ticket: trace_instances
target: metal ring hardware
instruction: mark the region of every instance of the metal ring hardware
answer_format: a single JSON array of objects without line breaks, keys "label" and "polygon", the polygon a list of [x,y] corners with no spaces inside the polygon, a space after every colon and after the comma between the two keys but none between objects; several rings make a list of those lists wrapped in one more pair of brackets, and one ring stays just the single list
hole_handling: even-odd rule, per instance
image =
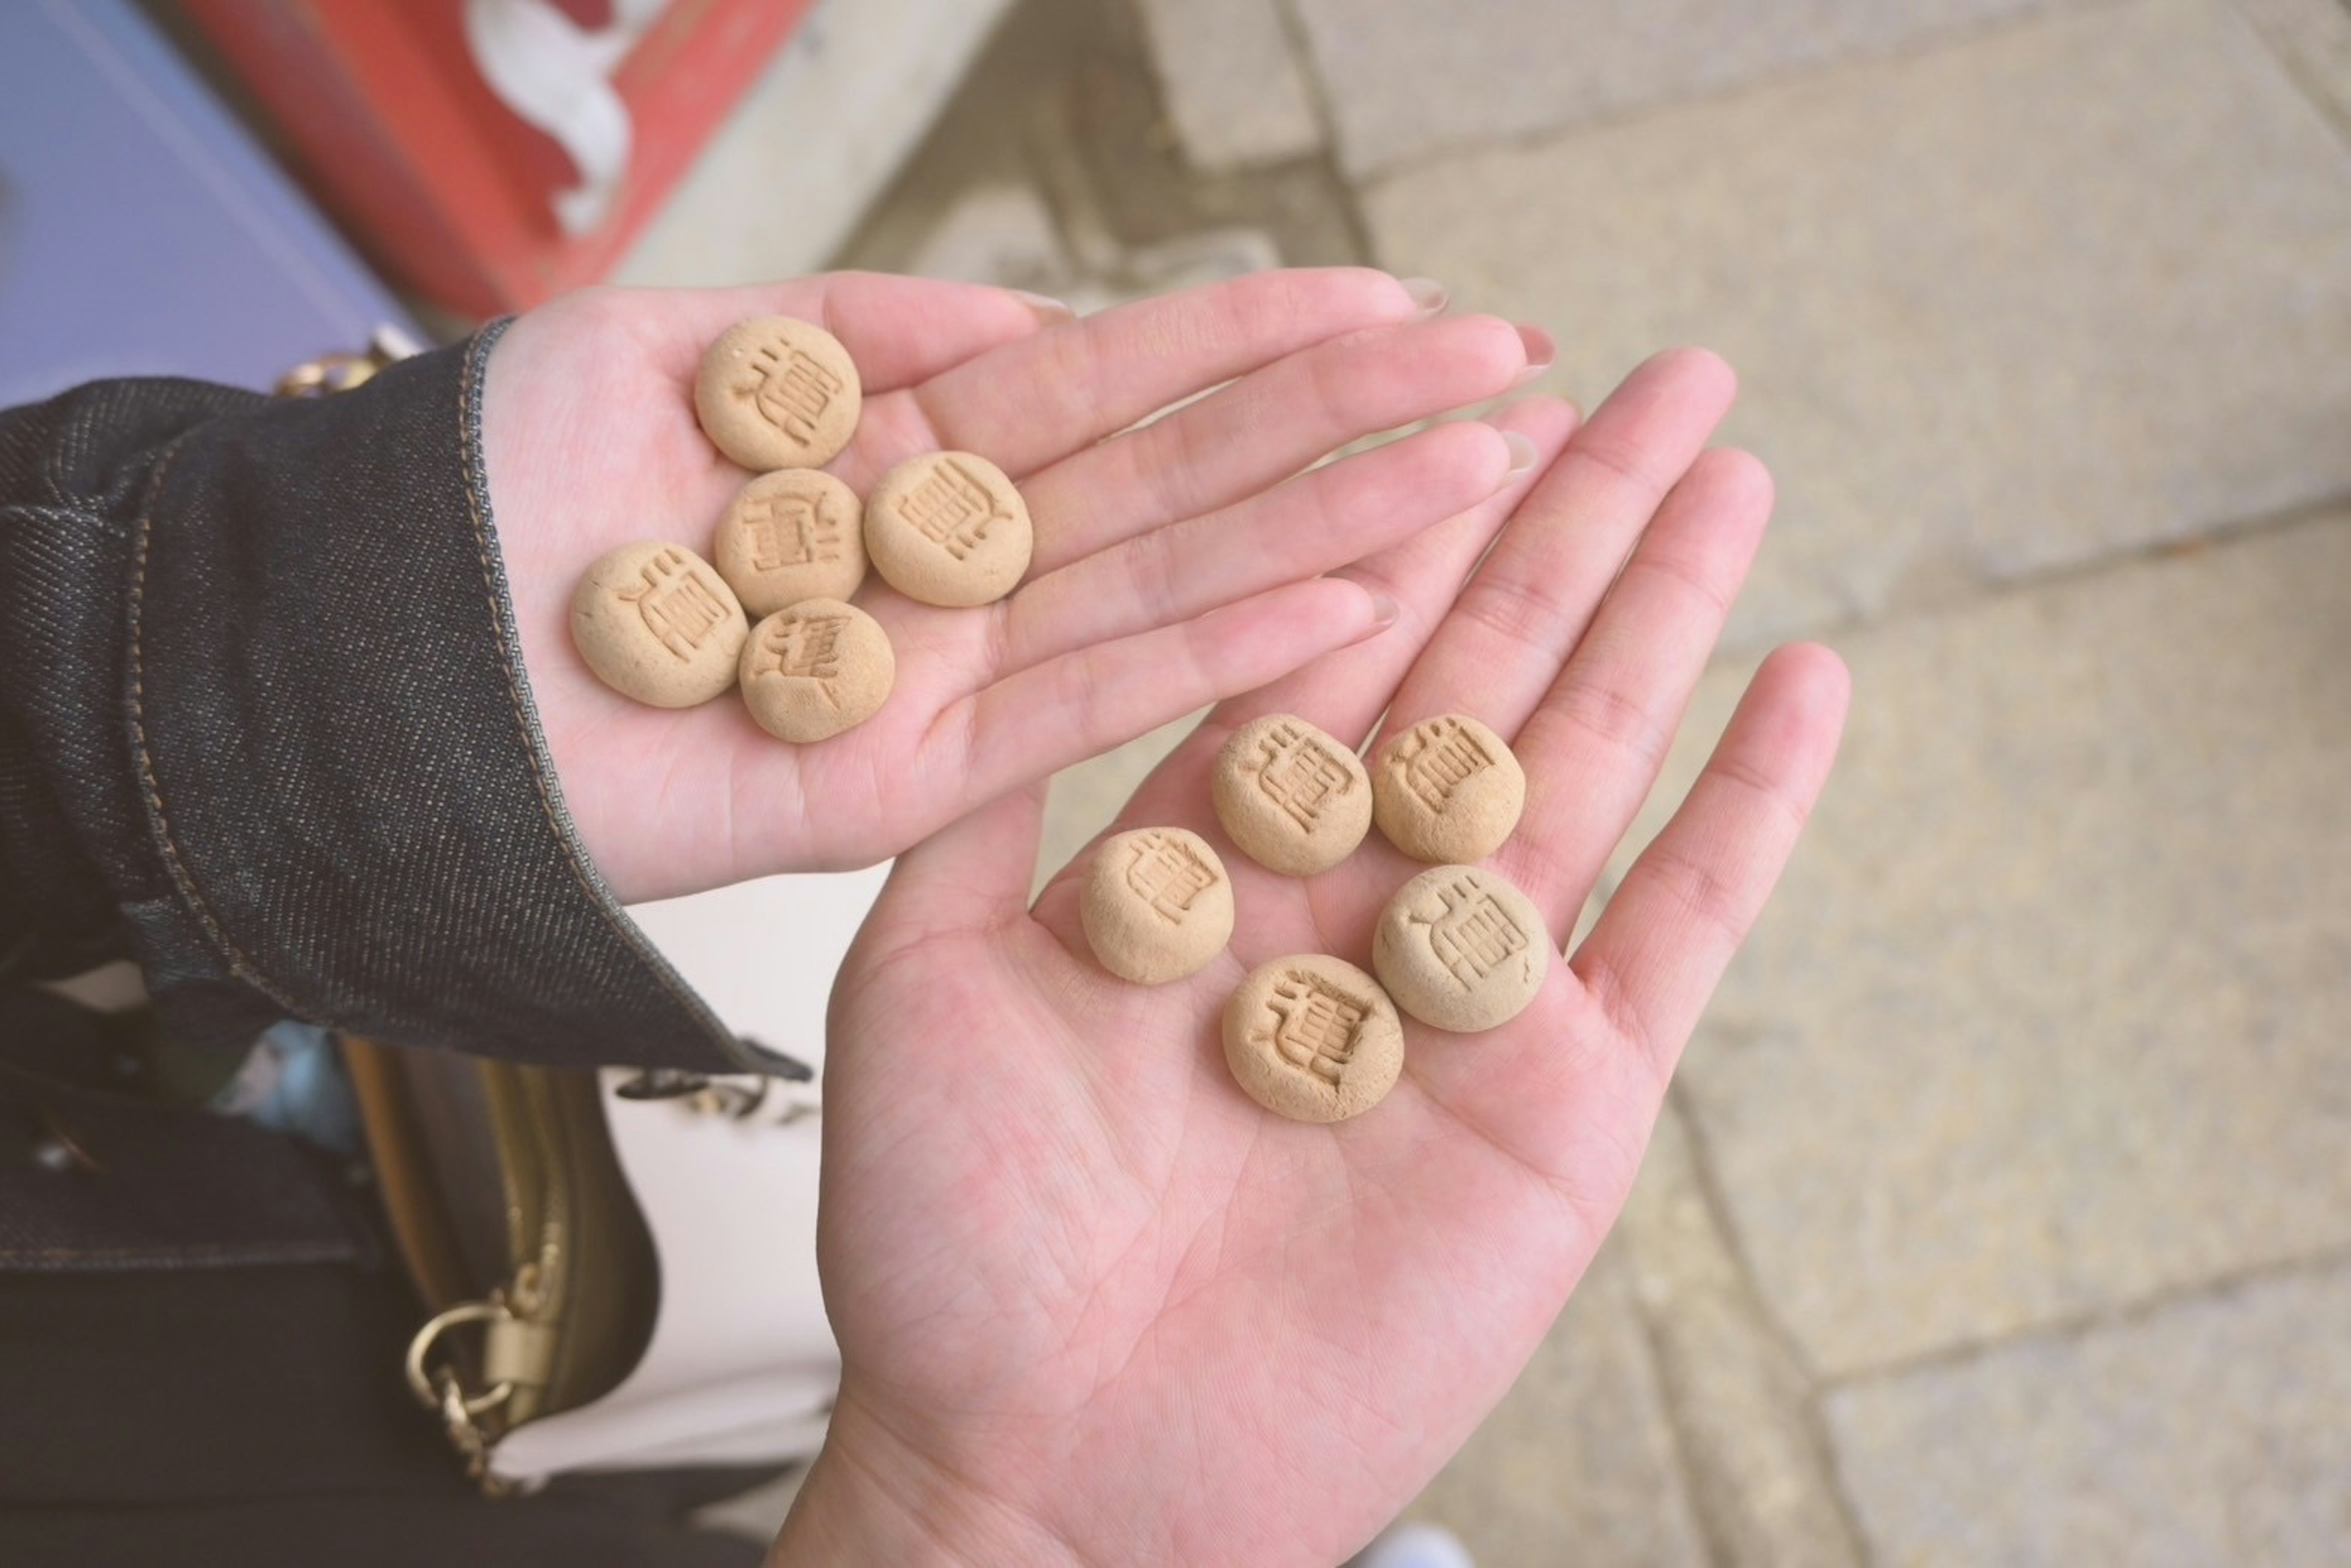
[{"label": "metal ring hardware", "polygon": [[[429,1320],[411,1341],[404,1361],[405,1378],[413,1395],[427,1408],[444,1409],[455,1389],[455,1378],[449,1378],[444,1389],[436,1389],[425,1364],[432,1347],[444,1332],[458,1325],[516,1320],[517,1314],[502,1301],[461,1302]],[[512,1381],[503,1381],[477,1395],[457,1397],[456,1404],[466,1416],[477,1416],[492,1410],[512,1396],[516,1386]]]}]

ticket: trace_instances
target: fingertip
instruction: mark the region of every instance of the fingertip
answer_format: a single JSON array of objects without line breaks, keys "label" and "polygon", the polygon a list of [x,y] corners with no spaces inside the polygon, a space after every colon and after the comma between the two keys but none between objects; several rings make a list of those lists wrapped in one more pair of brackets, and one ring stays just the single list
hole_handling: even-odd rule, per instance
[{"label": "fingertip", "polygon": [[1296,585],[1298,591],[1313,595],[1330,618],[1324,631],[1332,647],[1351,646],[1377,633],[1395,622],[1400,612],[1396,602],[1387,592],[1348,577],[1327,576]]},{"label": "fingertip", "polygon": [[1503,477],[1505,482],[1531,472],[1538,462],[1540,455],[1537,445],[1530,436],[1516,431],[1502,431],[1502,436],[1510,462]]},{"label": "fingertip", "polygon": [[1766,463],[1753,454],[1740,447],[1712,448],[1701,455],[1692,472],[1703,472],[1708,481],[1736,501],[1740,516],[1767,520],[1776,498],[1776,481]]},{"label": "fingertip", "polygon": [[1424,277],[1406,277],[1396,280],[1413,305],[1413,319],[1423,319],[1433,318],[1443,313],[1449,301],[1449,291],[1445,285],[1435,279]]},{"label": "fingertip", "polygon": [[1739,391],[1739,377],[1733,366],[1717,351],[1701,346],[1686,345],[1659,351],[1644,363],[1643,370],[1667,375],[1706,391],[1725,408],[1734,402]]},{"label": "fingertip", "polygon": [[1580,409],[1571,401],[1554,396],[1535,396],[1516,400],[1485,416],[1484,422],[1499,429],[1525,435],[1547,452],[1564,443],[1583,419]]},{"label": "fingertip", "polygon": [[1445,489],[1449,494],[1454,488],[1453,476],[1458,475],[1460,490],[1475,493],[1468,504],[1499,491],[1531,468],[1541,456],[1536,444],[1526,434],[1488,418],[1439,423],[1416,438],[1430,455],[1433,476],[1439,472],[1446,476]]},{"label": "fingertip", "polygon": [[1217,638],[1244,639],[1262,635],[1282,644],[1342,646],[1364,632],[1374,621],[1376,591],[1349,578],[1326,575],[1284,584],[1207,612],[1190,624]]},{"label": "fingertip", "polygon": [[1449,318],[1446,329],[1457,337],[1459,348],[1472,356],[1487,383],[1506,391],[1523,383],[1527,377],[1531,345],[1519,326],[1499,316],[1482,314]]},{"label": "fingertip", "polygon": [[1752,688],[1771,698],[1773,706],[1786,715],[1800,733],[1823,738],[1832,757],[1850,710],[1854,683],[1848,665],[1836,652],[1816,642],[1798,642],[1775,648],[1760,665]]},{"label": "fingertip", "polygon": [[1648,359],[1624,378],[1579,431],[1576,439],[1586,455],[1635,485],[1655,504],[1689,471],[1729,411],[1736,382],[1720,359],[1703,350],[1669,350]]},{"label": "fingertip", "polygon": [[1008,289],[1009,297],[1032,313],[1040,328],[1049,328],[1077,319],[1078,312],[1068,303],[1051,297],[1026,290]]},{"label": "fingertip", "polygon": [[1507,457],[1503,471],[1494,482],[1493,496],[1510,497],[1534,484],[1564,450],[1578,423],[1575,407],[1561,399],[1545,397],[1514,402],[1486,416],[1481,422],[1499,433]]},{"label": "fingertip", "polygon": [[1548,371],[1557,361],[1557,342],[1550,332],[1540,327],[1522,323],[1516,327],[1527,361],[1518,375],[1518,384],[1526,384]]},{"label": "fingertip", "polygon": [[1510,470],[1520,455],[1513,444],[1527,440],[1482,420],[1447,420],[1313,471],[1306,477],[1317,486],[1322,517],[1326,526],[1366,549],[1381,548],[1483,502],[1510,482]]},{"label": "fingertip", "polygon": [[1422,319],[1442,313],[1447,291],[1436,285],[1436,308],[1429,308],[1428,279],[1405,280],[1376,268],[1354,266],[1288,268],[1244,275],[1228,284],[1206,287],[1232,288],[1235,298],[1259,299],[1270,309],[1298,318],[1327,323],[1325,336],[1378,324]]},{"label": "fingertip", "polygon": [[709,336],[747,315],[784,314],[816,322],[841,339],[855,361],[869,400],[931,379],[981,355],[1034,334],[1043,323],[1036,308],[1013,291],[989,285],[864,271],[841,271],[781,284],[677,292],[673,310],[698,334]]},{"label": "fingertip", "polygon": [[1286,675],[1325,654],[1371,641],[1395,624],[1402,611],[1390,594],[1351,578],[1332,575],[1310,580],[1271,591],[1231,609],[1254,611],[1246,620],[1259,622],[1283,651],[1256,685]]},{"label": "fingertip", "polygon": [[1765,663],[1786,669],[1791,677],[1842,694],[1850,694],[1851,671],[1840,653],[1823,643],[1811,641],[1798,641],[1776,647]]}]

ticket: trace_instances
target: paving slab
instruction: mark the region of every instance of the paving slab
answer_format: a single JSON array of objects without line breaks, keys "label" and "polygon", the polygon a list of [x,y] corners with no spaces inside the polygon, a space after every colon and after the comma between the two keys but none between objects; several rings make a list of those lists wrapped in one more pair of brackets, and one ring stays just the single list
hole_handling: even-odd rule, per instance
[{"label": "paving slab", "polygon": [[1461,1538],[1479,1568],[1555,1568],[1563,1562],[1608,1565],[1612,1568],[1704,1568],[1709,1560],[1677,1467],[1673,1436],[1639,1315],[1613,1242],[1602,1251],[1544,1343],[1503,1401],[1404,1517],[1444,1525]]},{"label": "paving slab", "polygon": [[1645,1324],[1696,1514],[1718,1563],[1743,1568],[1860,1568],[1865,1557],[1841,1499],[1809,1378],[1737,1255],[1704,1174],[1700,1155],[1680,1107],[1670,1101],[1658,1120],[1616,1237]]},{"label": "paving slab", "polygon": [[964,192],[940,214],[922,247],[914,254],[904,270],[922,277],[991,284],[1052,295],[1070,287],[1077,273],[1052,214],[1040,193],[1029,184],[1000,183],[977,184]]},{"label": "paving slab", "polygon": [[1277,0],[1141,0],[1141,13],[1150,37],[1155,70],[1170,120],[1192,167],[1217,172],[1313,154],[1322,145],[1322,126],[1291,53]]},{"label": "paving slab", "polygon": [[1382,264],[1449,282],[1461,304],[1549,323],[1561,338],[1562,390],[1593,398],[1653,349],[1685,340],[1713,345],[1741,369],[1746,394],[1727,435],[1763,455],[1782,484],[1778,534],[1733,626],[1739,643],[1962,595],[1973,589],[2351,493],[2351,152],[2241,16],[2204,0],[2140,0],[2019,25],[1925,57],[1845,67],[1642,120],[1440,164],[1375,187],[1366,211]]},{"label": "paving slab", "polygon": [[2351,0],[2240,0],[2240,4],[2322,109],[2330,114],[2346,134],[2351,134]]},{"label": "paving slab", "polygon": [[[1739,1243],[1771,1309],[1816,1372],[1846,1378],[2351,1246],[2351,513],[2339,512],[2236,541],[2119,567],[1842,639],[1856,691],[1844,753],[1800,853],[1699,1031],[1679,1079]],[[1746,676],[1732,666],[1711,673],[1660,796],[1676,800]]]},{"label": "paving slab", "polygon": [[1024,0],[1010,9],[922,146],[869,216],[838,264],[901,271],[925,266],[942,220],[983,189],[1028,188],[1045,202],[1074,274],[1126,290],[1171,286],[1165,256],[1218,235],[1262,235],[1275,255],[1292,265],[1360,264],[1366,258],[1353,197],[1327,160],[1318,156],[1205,173],[1186,159],[1163,110],[1151,46],[1132,0]]},{"label": "paving slab", "polygon": [[1958,30],[2033,10],[2049,0],[1457,0],[1440,6],[1422,0],[1295,0],[1348,171],[1363,175],[1466,145],[1515,139],[1632,110],[1707,96],[1734,84],[1837,58],[1938,42]]},{"label": "paving slab", "polygon": [[1879,1561],[1916,1568],[1996,1563],[2020,1568],[2177,1568],[2258,1563],[2273,1568],[2318,1568],[2351,1562],[2351,1267],[2340,1266],[2175,1303],[2132,1322],[2025,1343],[1838,1392],[1828,1405],[1849,1489]]}]

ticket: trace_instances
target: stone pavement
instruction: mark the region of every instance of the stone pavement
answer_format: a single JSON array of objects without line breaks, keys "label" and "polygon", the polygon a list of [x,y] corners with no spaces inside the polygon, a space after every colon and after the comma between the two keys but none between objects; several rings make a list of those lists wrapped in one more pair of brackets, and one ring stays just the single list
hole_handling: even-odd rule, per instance
[{"label": "stone pavement", "polygon": [[[1555,387],[1589,401],[1653,347],[1705,341],[1741,367],[1746,393],[1729,436],[1765,455],[1782,484],[1775,535],[1636,845],[1685,784],[1763,646],[1793,634],[1827,639],[1855,667],[1857,702],[1844,763],[1795,866],[1695,1043],[1625,1223],[1515,1391],[1413,1511],[1459,1531],[1485,1564],[2335,1563],[2351,1561],[2351,12],[2343,0],[1021,0],[847,257],[1064,291],[1086,304],[1269,262],[1359,259],[1447,281],[1458,304],[1550,324],[1563,345]],[[1080,849],[1176,730],[1060,779],[1048,858]]]}]

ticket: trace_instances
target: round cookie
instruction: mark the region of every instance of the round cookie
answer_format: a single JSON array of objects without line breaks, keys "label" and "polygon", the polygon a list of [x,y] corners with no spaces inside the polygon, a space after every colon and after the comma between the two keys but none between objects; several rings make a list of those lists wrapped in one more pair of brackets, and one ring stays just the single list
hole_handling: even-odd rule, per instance
[{"label": "round cookie", "polygon": [[1493,852],[1510,836],[1525,806],[1526,777],[1510,749],[1489,727],[1466,714],[1448,714],[1429,718],[1390,738],[1376,749],[1370,765],[1375,822],[1398,851],[1415,859],[1439,863],[1474,862]]},{"label": "round cookie", "polygon": [[732,685],[747,629],[744,612],[733,591],[710,564],[681,545],[643,540],[611,551],[590,566],[572,595],[569,622],[573,642],[590,668],[607,685],[642,703],[666,708],[692,706],[714,698]]},{"label": "round cookie", "polygon": [[1373,800],[1370,779],[1354,752],[1326,732],[1292,714],[1265,715],[1243,727],[1226,742],[1215,765],[1212,786],[1215,812],[1227,833],[1247,855],[1270,870],[1298,877],[1315,875],[1340,863],[1361,843],[1372,821]]},{"label": "round cookie", "polygon": [[750,319],[727,329],[705,352],[695,382],[695,403],[700,424],[714,444],[732,461],[756,471],[820,466],[844,449],[856,427],[862,405],[862,385],[856,367],[842,344],[825,329],[792,317],[773,316]]},{"label": "round cookie", "polygon": [[1234,927],[1235,905],[1230,880],[1213,849],[1198,834],[1177,828],[1154,828],[1123,832],[1103,841],[1090,865],[1081,894],[1081,922],[1088,943],[1104,969],[1136,984],[1159,985],[1199,972],[1227,947]]},{"label": "round cookie", "polygon": [[818,598],[798,603],[762,619],[740,648],[739,678],[743,699],[754,720],[768,733],[787,741],[805,743],[825,739],[863,722],[882,707],[894,684],[894,652],[883,629],[868,613],[839,600]]},{"label": "round cookie", "polygon": [[756,476],[736,496],[718,522],[712,562],[736,592],[748,615],[759,618],[810,599],[850,600],[867,574],[862,505],[847,484],[818,469],[783,469]]},{"label": "round cookie", "polygon": [[1404,1055],[1402,1025],[1394,1005],[1372,976],[1339,959],[1321,955],[1299,955],[1274,960],[1253,970],[1232,995],[1223,1015],[1222,1034],[1227,1063],[1243,1090],[1259,1104],[1294,1121],[1324,1123],[1344,1120],[1368,1109],[1385,1096],[1400,1076]]},{"label": "round cookie", "polygon": [[1024,501],[1003,470],[983,457],[959,451],[920,455],[890,471],[869,496],[865,511],[865,542],[873,567],[893,587],[914,600],[938,606],[970,607],[994,602],[1013,591],[1029,567],[1033,546],[1032,524]]},{"label": "round cookie", "polygon": [[1510,882],[1489,872],[1468,865],[1446,865],[1423,873],[1405,883],[1382,913],[1374,936],[1374,968],[1396,1007],[1420,1021],[1449,1031],[1474,1032],[1495,1028],[1518,1015],[1533,1000],[1548,974],[1554,950],[1539,909]]}]

